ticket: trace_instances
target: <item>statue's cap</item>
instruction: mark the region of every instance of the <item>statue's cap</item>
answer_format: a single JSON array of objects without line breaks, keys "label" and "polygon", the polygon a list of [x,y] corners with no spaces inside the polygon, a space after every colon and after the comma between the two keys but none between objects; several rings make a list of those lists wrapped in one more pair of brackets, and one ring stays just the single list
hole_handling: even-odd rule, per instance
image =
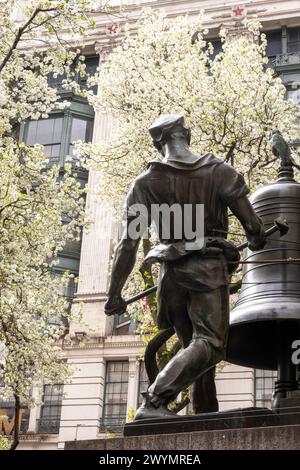
[{"label": "statue's cap", "polygon": [[172,128],[177,124],[179,124],[183,126],[183,127],[187,129],[184,124],[184,116],[182,115],[174,115],[170,114],[172,115],[163,115],[158,118],[148,129],[153,141],[159,142],[162,140],[163,136],[164,133]]}]

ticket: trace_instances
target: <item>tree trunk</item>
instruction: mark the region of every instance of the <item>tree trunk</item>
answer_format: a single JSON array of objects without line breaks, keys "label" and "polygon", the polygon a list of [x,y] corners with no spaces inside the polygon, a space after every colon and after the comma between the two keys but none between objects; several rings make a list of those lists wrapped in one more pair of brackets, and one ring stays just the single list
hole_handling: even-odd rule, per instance
[{"label": "tree trunk", "polygon": [[20,400],[19,396],[15,394],[14,396],[15,398],[15,418],[14,422],[13,441],[11,447],[9,450],[16,450],[17,447],[19,443],[19,431],[20,407]]}]

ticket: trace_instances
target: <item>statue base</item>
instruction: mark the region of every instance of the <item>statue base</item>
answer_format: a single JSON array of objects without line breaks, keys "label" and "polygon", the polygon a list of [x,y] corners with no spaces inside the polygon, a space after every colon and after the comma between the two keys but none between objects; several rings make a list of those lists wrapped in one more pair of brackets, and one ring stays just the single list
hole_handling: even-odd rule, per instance
[{"label": "statue base", "polygon": [[283,398],[281,397],[277,399],[275,398],[273,405],[278,413],[290,413],[290,412],[294,413],[300,412],[300,390],[294,390],[286,393],[286,397]]},{"label": "statue base", "polygon": [[260,427],[296,424],[300,424],[300,414],[291,413],[282,409],[274,411],[266,408],[249,407],[251,408],[238,409],[220,412],[206,413],[195,415],[178,416],[174,418],[140,420],[125,424],[124,431],[124,436],[134,436],[176,433],[193,432],[232,429]]},{"label": "statue base", "polygon": [[66,442],[65,450],[97,450],[110,451],[117,450],[121,451],[144,450],[270,450],[300,450],[300,418],[299,407],[292,409],[275,411],[265,408],[250,408],[221,412],[177,417],[172,419],[150,419],[125,424],[124,437],[118,437],[107,439],[98,439],[82,441],[74,441]]}]

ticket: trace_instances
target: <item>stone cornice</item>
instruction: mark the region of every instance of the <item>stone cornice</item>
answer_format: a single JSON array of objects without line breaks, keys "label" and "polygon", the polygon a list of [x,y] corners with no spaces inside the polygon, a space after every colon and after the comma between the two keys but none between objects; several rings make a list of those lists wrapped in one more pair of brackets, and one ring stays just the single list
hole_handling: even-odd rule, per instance
[{"label": "stone cornice", "polygon": [[133,342],[135,341],[129,342],[123,342],[105,343],[107,344],[101,343],[88,343],[82,346],[78,345],[72,345],[64,346],[63,350],[65,351],[76,350],[85,351],[83,350],[102,349],[100,350],[107,349],[122,349],[126,348],[129,349],[136,348],[140,348],[144,346],[144,342]]},{"label": "stone cornice", "polygon": [[295,26],[300,25],[300,10],[296,0],[284,0],[280,1],[268,0],[251,0],[245,1],[231,0],[227,1],[221,0],[190,0],[186,1],[182,0],[162,0],[157,2],[149,2],[138,5],[130,5],[116,18],[108,16],[102,13],[94,13],[93,16],[97,27],[87,35],[86,42],[87,47],[93,47],[96,52],[100,54],[102,61],[105,61],[107,56],[117,44],[119,44],[124,36],[121,31],[120,35],[109,37],[106,33],[106,29],[109,24],[116,23],[122,26],[127,22],[131,25],[131,31],[133,35],[136,30],[136,22],[140,15],[141,11],[144,7],[150,7],[156,10],[164,9],[169,17],[174,17],[187,14],[193,17],[203,11],[204,13],[204,26],[210,30],[209,37],[215,36],[220,27],[224,25],[232,25],[236,21],[231,14],[231,8],[239,4],[245,6],[249,15],[257,15],[265,30],[269,30],[279,28],[284,25]]},{"label": "stone cornice", "polygon": [[103,302],[107,300],[107,294],[103,293],[95,292],[89,292],[85,293],[76,293],[73,299],[73,304],[85,302],[85,303],[90,302]]},{"label": "stone cornice", "polygon": [[72,339],[70,343],[65,343],[61,346],[63,351],[74,350],[81,350],[102,349],[100,350],[109,349],[139,348],[144,346],[145,344],[141,338],[137,335],[128,335],[125,340],[120,340],[118,336],[112,336],[106,337],[102,336],[94,337],[88,337],[82,344]]},{"label": "stone cornice", "polygon": [[[58,441],[58,434],[43,434],[27,432],[28,433],[20,433],[19,437],[20,441],[29,441],[42,442],[46,441],[49,443],[57,443]],[[10,437],[9,435],[9,439],[11,439]]]}]

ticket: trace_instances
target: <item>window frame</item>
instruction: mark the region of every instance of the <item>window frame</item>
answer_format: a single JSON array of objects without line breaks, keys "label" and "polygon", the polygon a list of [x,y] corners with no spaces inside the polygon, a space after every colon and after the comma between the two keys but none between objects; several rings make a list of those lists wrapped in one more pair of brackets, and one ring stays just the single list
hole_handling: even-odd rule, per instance
[{"label": "window frame", "polygon": [[[300,26],[296,27],[287,28],[287,50],[288,54],[300,54]],[[297,35],[297,39],[292,39],[293,35],[293,33],[296,33]],[[290,50],[294,48],[294,46],[296,50]]]},{"label": "window frame", "polygon": [[[265,407],[267,408],[272,406],[272,398],[274,391],[275,383],[277,379],[277,371],[261,369],[254,369],[254,398],[255,406],[260,407]],[[270,387],[269,385],[273,385]]]},{"label": "window frame", "polygon": [[[286,99],[290,100],[291,101],[296,104],[300,104],[300,86],[296,85],[296,86],[292,84],[286,84]],[[298,96],[298,98],[297,100],[293,99],[295,98],[289,97],[289,93],[293,92],[291,93],[295,92]]]},{"label": "window frame", "polygon": [[[129,363],[128,359],[121,359],[119,360],[107,360],[106,362],[105,379],[103,397],[103,402],[102,417],[100,421],[100,430],[105,431],[120,432],[126,420],[127,416],[128,387],[129,381]],[[118,403],[111,403],[107,401],[107,397],[113,393],[109,391],[109,385],[113,385],[115,384],[120,384],[122,390],[122,383],[123,384],[127,384],[127,389],[123,396],[126,392],[126,399],[125,403],[122,402],[122,391],[120,392],[119,397],[120,397]],[[114,364],[121,364],[127,366],[127,371],[122,368],[121,373],[126,372],[127,374],[127,381],[116,381],[108,380],[109,374],[109,367]],[[108,405],[116,405],[120,407],[123,405],[126,407],[125,415],[120,413],[116,414],[107,414],[106,411]]]},{"label": "window frame", "polygon": [[[54,110],[49,114],[48,119],[52,117],[63,117],[61,140],[60,145],[59,160],[54,163],[62,167],[63,167],[71,147],[71,141],[72,123],[74,118],[85,120],[91,122],[90,137],[91,142],[93,138],[95,114],[92,108],[84,98],[76,96],[71,93],[66,93],[62,97],[70,102],[70,106],[63,110]],[[28,135],[29,125],[29,121],[21,124],[20,129],[20,142],[26,142]],[[51,158],[49,162],[51,166]]]},{"label": "window frame", "polygon": [[[6,415],[10,424],[15,417],[15,400],[12,398],[8,399],[4,399],[2,396],[0,399],[0,410],[4,412]],[[27,406],[23,406],[21,401],[21,408],[22,412],[20,426],[19,430],[20,434],[26,434],[28,431],[29,427],[30,415],[30,411],[28,407]],[[4,433],[0,433],[0,437],[9,437]],[[2,432],[4,427],[2,423]],[[1,420],[2,418],[3,414],[0,418]],[[1,388],[1,383],[0,386]]]},{"label": "window frame", "polygon": [[[38,421],[38,433],[45,434],[58,434],[59,432],[61,417],[63,397],[64,395],[64,386],[63,382],[58,384],[44,384],[43,389],[42,402],[43,402],[40,408],[40,415]],[[53,414],[42,416],[46,408],[49,408],[51,411],[51,408],[59,408],[58,413],[51,415]],[[59,387],[59,391],[57,394],[53,394],[53,387]],[[45,393],[46,387],[50,387],[51,392],[47,394]],[[58,397],[57,401],[52,399],[53,395]],[[45,396],[51,398],[46,401],[45,400]],[[52,426],[52,422],[55,421],[53,428]],[[48,424],[44,424],[48,422]]]}]

